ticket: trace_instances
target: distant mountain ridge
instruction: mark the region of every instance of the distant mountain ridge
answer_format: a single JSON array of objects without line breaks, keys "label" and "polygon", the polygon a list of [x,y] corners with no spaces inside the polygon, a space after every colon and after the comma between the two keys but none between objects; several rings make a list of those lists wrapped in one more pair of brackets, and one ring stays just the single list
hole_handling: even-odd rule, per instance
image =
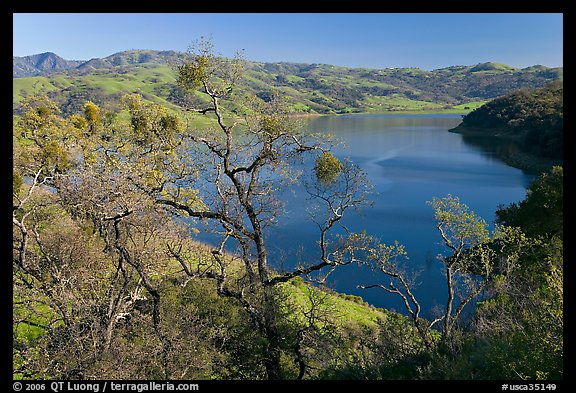
[{"label": "distant mountain ridge", "polygon": [[[185,53],[172,50],[159,51],[155,50],[127,50],[102,58],[95,58],[88,60],[66,60],[54,53],[48,52],[23,57],[13,56],[13,77],[17,78],[43,75],[54,72],[75,69],[79,70],[108,68],[122,66],[147,63],[160,64],[168,64],[183,57]],[[487,62],[469,66],[453,66],[427,71],[417,68],[389,68],[385,70],[418,70],[425,73],[448,70],[468,68],[470,72],[489,71],[506,71],[510,72],[519,70],[530,71],[546,71],[562,69],[562,67],[552,68],[541,65],[535,65],[521,69],[516,68],[508,65],[491,62]],[[292,65],[302,72],[302,66],[308,68],[326,64],[308,64],[288,62],[280,62],[278,63],[262,63],[268,65]]]},{"label": "distant mountain ridge", "polygon": [[36,76],[44,76],[51,73],[74,69],[82,71],[146,63],[166,64],[176,59],[183,54],[175,51],[133,50],[129,50],[110,55],[104,58],[95,58],[88,60],[66,60],[54,53],[50,52],[28,56],[21,57],[13,56],[13,77],[18,78]]},{"label": "distant mountain ridge", "polygon": [[181,53],[172,50],[168,51],[138,50],[131,50],[129,51],[119,52],[104,58],[99,59],[99,58],[92,59],[81,64],[76,68],[80,70],[95,69],[118,67],[148,63],[157,64],[168,64],[177,60],[182,57]]},{"label": "distant mountain ridge", "polygon": [[52,52],[46,52],[44,53],[21,57],[13,56],[13,78],[43,75],[47,73],[61,71],[76,68],[85,62],[84,61],[72,60],[66,60]]},{"label": "distant mountain ridge", "polygon": [[[487,101],[523,88],[541,88],[554,81],[563,79],[563,67],[551,68],[539,65],[519,69],[503,64],[488,62],[472,65],[457,65],[430,71],[417,68],[350,68],[325,64],[310,64],[287,62],[267,63],[247,61],[245,77],[237,87],[245,93],[256,95],[265,100],[277,91],[291,101],[295,112],[315,114],[344,113],[380,113],[394,111],[427,111],[450,110],[465,112],[475,108]],[[117,100],[119,94],[129,92],[142,92],[149,101],[179,106],[186,105],[186,98],[176,84],[176,71],[168,65],[178,62],[186,53],[176,51],[138,50],[127,50],[102,58],[97,58],[86,61],[68,61],[51,52],[32,56],[14,57],[13,78],[13,93],[15,105],[30,94],[45,93],[64,105],[79,97],[101,103]],[[33,81],[30,76],[38,77]]]}]

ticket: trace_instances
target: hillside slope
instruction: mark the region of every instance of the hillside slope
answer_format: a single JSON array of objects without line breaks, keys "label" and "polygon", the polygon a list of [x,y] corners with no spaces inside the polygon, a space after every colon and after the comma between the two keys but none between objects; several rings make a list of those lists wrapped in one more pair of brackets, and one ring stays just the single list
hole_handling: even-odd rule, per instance
[{"label": "hillside slope", "polygon": [[[538,88],[563,77],[563,69],[536,66],[520,69],[496,63],[484,63],[471,66],[456,66],[430,71],[414,68],[375,69],[342,67],[322,64],[274,63],[247,62],[245,78],[239,88],[243,92],[257,95],[265,99],[276,91],[289,99],[297,112],[315,114],[404,111],[441,111],[450,110],[460,113],[468,112],[489,100],[522,88]],[[39,75],[34,78],[27,77],[14,79],[13,88],[13,98],[15,105],[30,94],[45,93],[67,108],[72,98],[88,98],[100,104],[114,102],[118,92],[141,92],[147,100],[166,104],[183,105],[186,101],[175,83],[175,72],[170,65],[179,61],[184,54],[172,51],[132,50],[114,54],[101,59],[93,59],[72,67],[72,63],[60,64],[53,67],[35,68],[30,65],[26,68],[22,64],[37,64],[32,59],[20,58],[14,60],[14,76]]]},{"label": "hillside slope", "polygon": [[541,89],[523,89],[508,95],[493,100],[466,115],[459,126],[451,130],[469,136],[516,141],[520,151],[510,154],[508,161],[518,161],[516,166],[524,168],[528,165],[545,164],[543,168],[547,169],[555,164],[561,164],[563,159],[563,86],[561,82],[555,82]]}]

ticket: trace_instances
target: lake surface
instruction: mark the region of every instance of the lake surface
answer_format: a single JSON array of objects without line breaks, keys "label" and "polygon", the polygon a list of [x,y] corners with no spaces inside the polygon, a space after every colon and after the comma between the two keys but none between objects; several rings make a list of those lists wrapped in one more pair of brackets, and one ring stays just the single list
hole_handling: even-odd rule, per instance
[{"label": "lake surface", "polygon": [[[534,177],[501,162],[494,153],[466,143],[460,134],[447,132],[461,122],[461,115],[351,115],[312,118],[307,121],[306,128],[312,132],[330,133],[344,141],[346,147],[338,147],[333,152],[339,158],[348,157],[363,169],[374,186],[373,206],[364,209],[358,214],[350,211],[343,222],[352,231],[365,230],[389,245],[397,240],[406,247],[409,258],[408,269],[418,273],[414,291],[423,309],[423,318],[436,305],[443,305],[447,291],[440,263],[435,257],[443,250],[441,239],[435,227],[432,208],[425,203],[435,197],[445,197],[448,193],[456,196],[492,225],[498,205],[521,201],[525,197],[525,190]],[[310,220],[305,208],[307,195],[302,185],[284,195],[286,216],[270,233],[268,242],[271,264],[290,266],[301,260],[312,259],[318,255],[316,242],[319,237],[318,229]],[[362,290],[355,286],[389,282],[368,268],[351,265],[337,268],[329,280],[330,286],[337,291],[361,296],[371,304],[405,313],[402,302],[395,296],[378,289]]]},{"label": "lake surface", "polygon": [[[492,225],[497,205],[521,201],[533,177],[500,161],[494,153],[466,143],[460,134],[447,132],[461,122],[461,115],[352,115],[311,118],[306,127],[309,131],[330,133],[343,140],[346,146],[333,151],[340,158],[349,157],[363,169],[374,186],[373,205],[356,214],[348,214],[344,222],[350,230],[359,231],[363,229],[390,244],[397,240],[406,246],[411,270],[418,272],[415,292],[425,312],[446,301],[447,292],[440,262],[435,257],[443,250],[441,239],[435,227],[432,208],[425,203],[435,197],[445,197],[448,193],[456,196]],[[270,253],[282,254],[288,264],[309,254],[317,256],[318,229],[309,220],[304,208],[305,192],[301,189],[287,197],[286,213],[288,217],[272,233],[269,240]],[[331,274],[330,285],[337,291],[361,296],[371,304],[404,312],[403,305],[395,296],[378,289],[365,290],[357,289],[356,285],[382,282],[383,277],[375,275],[370,269],[344,265]]]}]

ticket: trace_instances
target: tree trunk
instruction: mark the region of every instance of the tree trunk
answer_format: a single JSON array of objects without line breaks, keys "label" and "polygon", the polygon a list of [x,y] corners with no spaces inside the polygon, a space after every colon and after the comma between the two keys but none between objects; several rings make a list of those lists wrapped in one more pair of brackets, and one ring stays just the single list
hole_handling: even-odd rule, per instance
[{"label": "tree trunk", "polygon": [[272,329],[275,331],[273,332],[268,331],[267,334],[268,344],[265,350],[264,359],[264,363],[268,379],[271,380],[277,380],[281,379],[280,373],[281,369],[280,362],[280,352],[279,339],[278,334],[276,329]]},{"label": "tree trunk", "polygon": [[280,363],[281,345],[281,339],[277,324],[277,313],[278,313],[272,287],[267,286],[264,290],[264,297],[265,307],[263,332],[267,340],[267,344],[265,348],[264,359],[264,363],[267,374],[268,380],[276,380],[281,379],[281,367]]},{"label": "tree trunk", "polygon": [[443,334],[444,338],[449,336],[452,325],[451,317],[453,304],[454,294],[453,282],[452,273],[452,269],[449,265],[446,270],[448,291],[448,297],[446,307],[445,317],[444,324],[444,330]]}]

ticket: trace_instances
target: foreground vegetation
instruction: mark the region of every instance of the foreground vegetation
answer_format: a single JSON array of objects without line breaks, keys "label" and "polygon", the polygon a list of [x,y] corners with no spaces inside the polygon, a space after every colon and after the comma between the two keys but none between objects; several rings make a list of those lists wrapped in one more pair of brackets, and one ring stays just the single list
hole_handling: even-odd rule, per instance
[{"label": "foreground vegetation", "polygon": [[[103,108],[88,100],[77,113],[63,114],[48,97],[34,96],[23,101],[14,122],[13,193],[13,365],[15,378],[102,379],[562,379],[563,375],[562,228],[563,172],[560,166],[536,180],[522,203],[498,209],[498,226],[490,232],[486,223],[452,195],[429,200],[445,250],[439,259],[446,274],[447,301],[437,314],[424,317],[406,272],[406,255],[401,244],[379,244],[375,234],[343,232],[347,211],[369,203],[369,183],[361,170],[351,162],[337,160],[330,152],[330,143],[299,131],[288,109],[277,96],[264,100],[236,89],[243,74],[243,59],[226,60],[214,56],[208,43],[202,43],[178,69],[178,84],[188,95],[205,97],[186,109],[187,117],[211,116],[213,120],[206,129],[187,126],[186,117],[158,104],[151,104],[135,93],[121,97],[120,107]],[[269,254],[265,233],[283,213],[278,192],[297,181],[304,182],[314,208],[314,224],[318,229],[317,256],[289,270],[277,269],[279,256]],[[330,292],[323,286],[331,271],[350,264],[369,264],[385,281],[357,284],[368,290],[380,290],[383,296],[399,296],[406,306],[404,315],[370,307],[359,298]],[[196,219],[212,223],[218,242],[214,247],[193,242]],[[316,162],[311,173],[297,173],[291,164],[308,156]],[[241,105],[249,109],[243,121],[225,116],[223,109]],[[471,316],[464,316],[474,303],[478,304]]]}]

